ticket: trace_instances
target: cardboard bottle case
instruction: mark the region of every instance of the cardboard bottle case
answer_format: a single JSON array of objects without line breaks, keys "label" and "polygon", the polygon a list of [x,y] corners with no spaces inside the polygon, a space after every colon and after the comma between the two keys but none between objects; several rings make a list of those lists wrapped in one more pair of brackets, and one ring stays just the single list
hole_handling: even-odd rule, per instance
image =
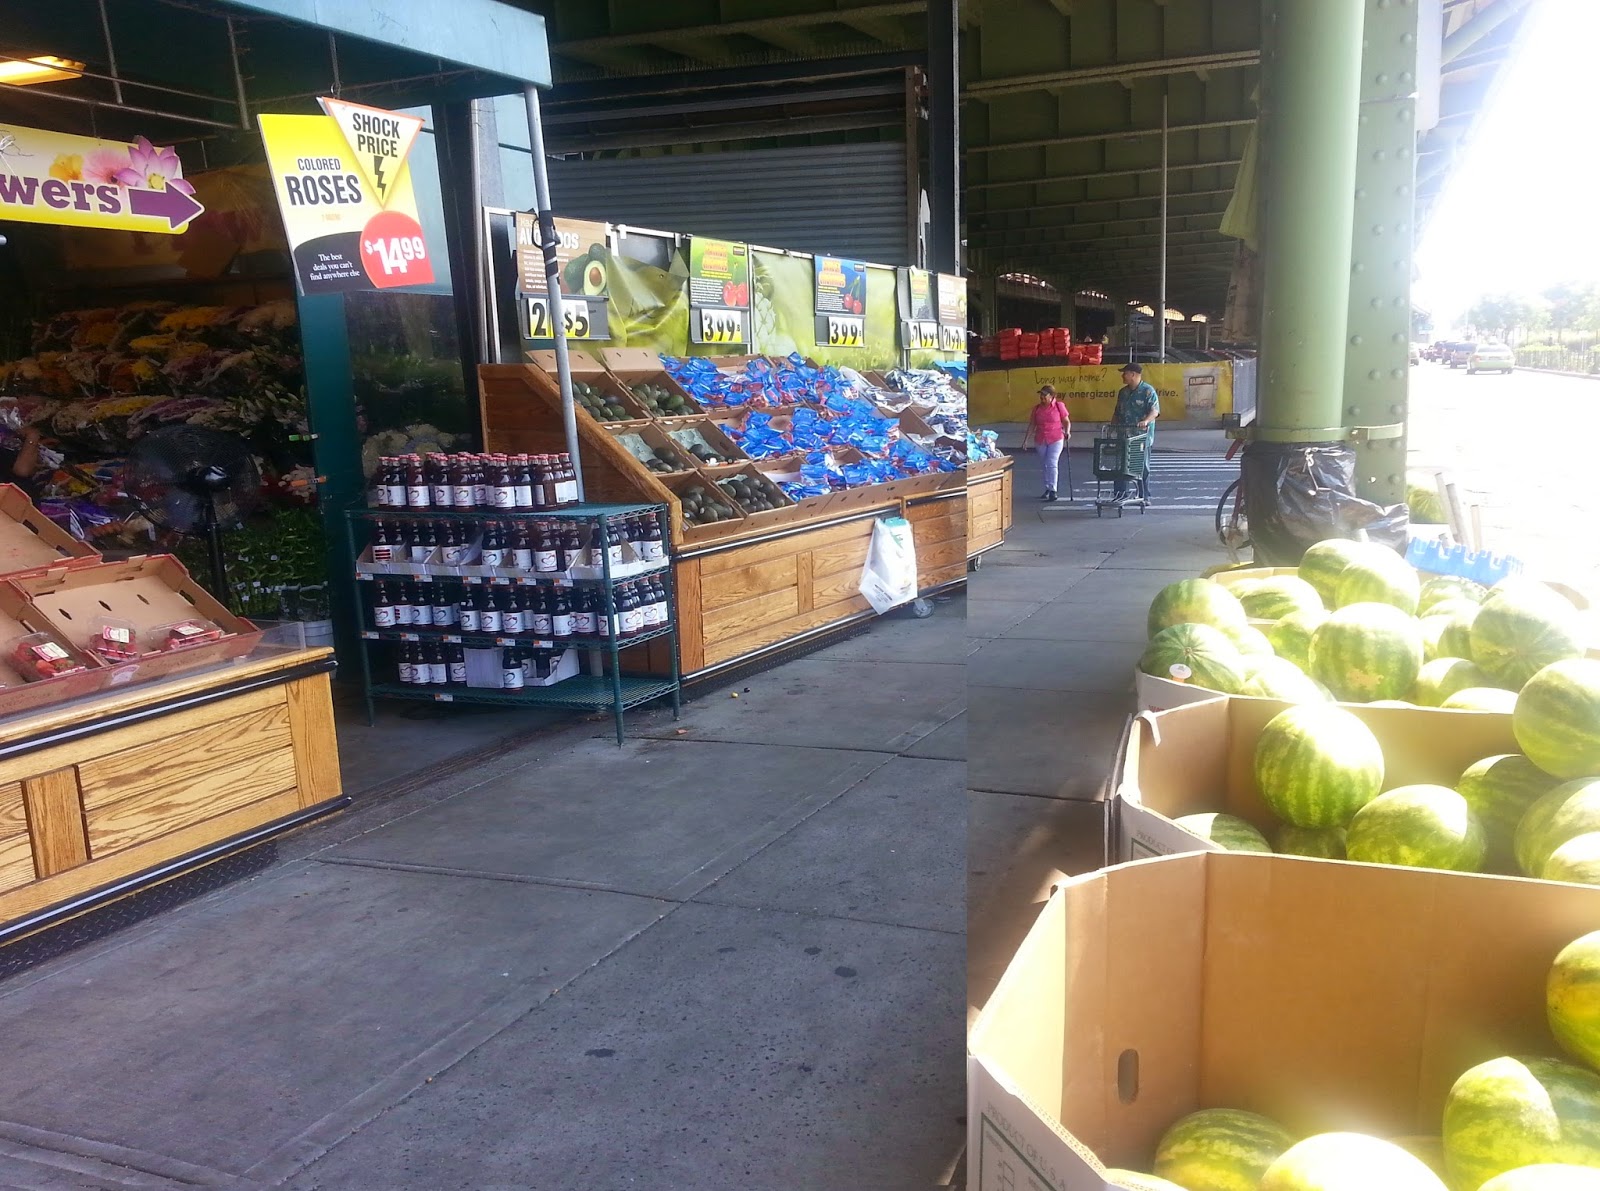
[{"label": "cardboard bottle case", "polygon": [[[1180,828],[1172,820],[1193,813],[1224,812],[1248,820],[1270,838],[1279,822],[1261,798],[1252,770],[1256,743],[1269,720],[1292,705],[1267,699],[1216,698],[1161,712],[1139,714],[1131,720],[1112,775],[1114,862],[1184,851],[1213,850],[1215,845]],[[1508,714],[1344,705],[1375,732],[1385,755],[1384,790],[1415,782],[1453,786],[1465,768],[1487,756],[1519,751]]]},{"label": "cardboard bottle case", "polygon": [[1471,1066],[1505,1054],[1561,1055],[1545,1024],[1544,984],[1551,960],[1566,943],[1600,926],[1600,888],[1235,853],[1204,853],[1123,865],[1066,882],[1048,902],[971,1031],[969,1040],[968,1187],[973,1191],[1109,1191],[1105,1166],[1149,1170],[1156,1140],[1179,1117],[1203,1107],[1241,1108],[1272,1116],[1297,1136],[1347,1129],[1385,1137],[1439,1133],[1444,1098],[1455,1079]]}]

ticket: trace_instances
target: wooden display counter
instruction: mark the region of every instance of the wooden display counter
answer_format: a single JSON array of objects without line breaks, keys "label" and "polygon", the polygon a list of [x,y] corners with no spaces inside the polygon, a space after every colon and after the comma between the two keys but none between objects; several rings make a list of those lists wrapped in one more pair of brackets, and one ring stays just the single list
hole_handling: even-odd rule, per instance
[{"label": "wooden display counter", "polygon": [[0,942],[8,942],[344,806],[330,693],[331,650],[261,648],[249,658],[0,720]]},{"label": "wooden display counter", "polygon": [[[585,491],[589,500],[665,502],[671,510],[681,672],[686,681],[793,646],[875,614],[858,588],[875,519],[902,514],[912,525],[923,595],[964,582],[970,557],[1003,541],[1011,520],[1011,461],[1003,458],[978,465],[980,474],[942,473],[847,491],[837,500],[761,513],[734,526],[690,527],[682,520],[674,477],[654,475],[618,445],[616,435],[578,410]],[[500,452],[549,452],[565,450],[557,407],[538,371],[524,365],[489,365],[480,369],[485,450]],[[640,669],[665,673],[670,660],[655,643],[638,651]],[[973,550],[975,530],[982,542]]]}]

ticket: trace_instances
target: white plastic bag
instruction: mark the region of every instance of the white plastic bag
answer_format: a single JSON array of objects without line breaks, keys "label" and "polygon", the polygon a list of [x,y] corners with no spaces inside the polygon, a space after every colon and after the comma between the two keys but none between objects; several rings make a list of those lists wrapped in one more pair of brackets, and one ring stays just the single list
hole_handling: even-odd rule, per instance
[{"label": "white plastic bag", "polygon": [[858,589],[879,615],[915,599],[918,593],[917,567],[912,529],[908,521],[901,517],[879,518],[874,524],[871,542]]}]

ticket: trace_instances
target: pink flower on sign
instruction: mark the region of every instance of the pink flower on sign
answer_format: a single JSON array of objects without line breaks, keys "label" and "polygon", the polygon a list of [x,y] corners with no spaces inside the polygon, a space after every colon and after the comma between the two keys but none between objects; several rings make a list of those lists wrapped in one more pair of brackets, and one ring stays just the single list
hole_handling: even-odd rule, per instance
[{"label": "pink flower on sign", "polygon": [[83,180],[95,184],[119,184],[119,174],[126,170],[130,170],[132,165],[129,153],[125,150],[107,148],[95,150],[88,155],[83,168]]},{"label": "pink flower on sign", "polygon": [[130,166],[116,173],[116,181],[128,187],[151,190],[173,189],[192,196],[195,192],[192,185],[181,177],[182,166],[174,149],[170,147],[156,147],[145,137],[139,136],[130,153]]}]

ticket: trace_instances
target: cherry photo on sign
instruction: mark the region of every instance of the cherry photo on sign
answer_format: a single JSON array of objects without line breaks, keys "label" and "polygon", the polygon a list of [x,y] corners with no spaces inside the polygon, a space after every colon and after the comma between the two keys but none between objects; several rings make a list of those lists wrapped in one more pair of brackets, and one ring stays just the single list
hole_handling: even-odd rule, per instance
[{"label": "cherry photo on sign", "polygon": [[435,278],[421,228],[416,220],[399,211],[384,211],[366,223],[361,236],[361,257],[364,270],[375,287],[384,288],[430,284]]}]

